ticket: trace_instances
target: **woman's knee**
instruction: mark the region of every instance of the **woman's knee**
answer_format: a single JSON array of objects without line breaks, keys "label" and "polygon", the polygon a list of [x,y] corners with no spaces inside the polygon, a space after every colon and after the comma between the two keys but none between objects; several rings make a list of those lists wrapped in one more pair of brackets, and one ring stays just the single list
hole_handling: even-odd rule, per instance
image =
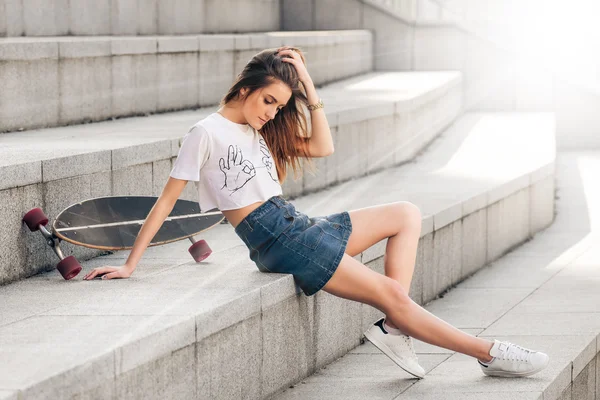
[{"label": "woman's knee", "polygon": [[399,217],[402,222],[402,227],[405,229],[416,229],[420,230],[422,223],[422,214],[420,210],[417,206],[412,203],[405,201],[397,202],[396,205],[397,212]]},{"label": "woman's knee", "polygon": [[386,314],[392,311],[398,311],[398,310],[409,306],[412,301],[406,291],[399,282],[393,279],[389,278],[385,280],[385,288],[381,291],[382,295],[381,303],[383,310]]}]

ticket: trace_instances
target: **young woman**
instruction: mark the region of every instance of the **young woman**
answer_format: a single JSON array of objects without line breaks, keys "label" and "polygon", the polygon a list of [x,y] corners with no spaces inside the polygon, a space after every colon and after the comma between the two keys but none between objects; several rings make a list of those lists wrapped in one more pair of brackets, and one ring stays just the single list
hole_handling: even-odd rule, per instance
[{"label": "young woman", "polygon": [[[292,167],[296,177],[300,158],[325,157],[335,150],[323,107],[305,65],[304,56],[298,48],[283,47],[261,51],[250,60],[222,101],[220,109],[194,125],[186,135],[167,183],[141,229],[125,265],[121,267],[97,267],[83,278],[89,280],[100,276],[104,279],[127,278],[133,273],[144,251],[170,212],[188,181],[197,181],[200,207],[203,212],[217,206],[233,226],[236,233],[248,247],[250,257],[261,272],[290,273],[308,297],[322,289],[336,296],[368,304],[386,314],[365,333],[366,338],[410,374],[423,379],[425,371],[418,363],[411,337],[477,358],[484,374],[499,376],[528,376],[546,368],[549,359],[546,354],[497,340],[493,342],[464,333],[434,316],[411,300],[408,295],[414,268],[421,226],[421,215],[417,207],[407,202],[399,202],[311,218],[295,209],[294,205],[283,198],[281,184],[285,180],[288,165]],[[388,237],[384,259],[385,276],[373,271],[352,257]],[[302,106],[310,110],[311,136],[307,134],[307,119]]]}]

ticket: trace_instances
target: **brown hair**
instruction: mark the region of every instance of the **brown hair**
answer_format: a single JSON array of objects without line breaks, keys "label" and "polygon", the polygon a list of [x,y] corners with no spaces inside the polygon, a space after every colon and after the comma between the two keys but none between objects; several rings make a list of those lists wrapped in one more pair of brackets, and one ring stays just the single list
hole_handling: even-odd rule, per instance
[{"label": "brown hair", "polygon": [[[276,48],[263,50],[252,57],[222,100],[221,106],[232,100],[244,99],[255,91],[271,84],[278,80],[289,86],[292,92],[290,99],[286,105],[276,114],[275,118],[264,124],[260,131],[274,159],[279,179],[279,184],[283,183],[287,175],[287,169],[290,165],[294,172],[294,181],[301,177],[301,173],[297,176],[298,171],[302,171],[300,164],[299,157],[306,157],[312,171],[314,166],[308,155],[303,151],[298,155],[297,147],[303,142],[308,141],[307,119],[302,106],[308,106],[308,100],[295,68],[292,64],[282,61],[282,57],[289,57],[285,55],[279,56]],[[306,64],[304,56],[299,48],[286,46],[299,54],[304,64]],[[240,89],[247,88],[245,95],[240,94]]]}]

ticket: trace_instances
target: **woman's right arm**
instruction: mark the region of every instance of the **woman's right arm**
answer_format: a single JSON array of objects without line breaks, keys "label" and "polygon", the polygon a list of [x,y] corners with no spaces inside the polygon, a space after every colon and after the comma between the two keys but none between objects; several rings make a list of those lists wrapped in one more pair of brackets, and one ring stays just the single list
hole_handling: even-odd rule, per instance
[{"label": "woman's right arm", "polygon": [[160,196],[148,215],[138,234],[128,258],[124,266],[120,267],[107,266],[96,268],[83,278],[87,280],[94,279],[96,276],[103,275],[103,279],[122,278],[128,278],[132,274],[136,267],[144,252],[172,210],[176,202],[180,196],[188,181],[169,177],[169,178]]}]

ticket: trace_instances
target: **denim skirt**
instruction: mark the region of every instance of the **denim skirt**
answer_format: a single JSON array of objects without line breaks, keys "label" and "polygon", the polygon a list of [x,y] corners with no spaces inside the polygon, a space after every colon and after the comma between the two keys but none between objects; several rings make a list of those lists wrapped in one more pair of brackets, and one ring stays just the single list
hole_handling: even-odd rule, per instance
[{"label": "denim skirt", "polygon": [[253,211],[235,227],[235,232],[248,247],[250,258],[261,272],[292,274],[296,283],[307,296],[312,296],[324,286],[335,272],[344,254],[352,228],[350,217],[347,211],[320,217],[310,217],[296,210],[293,204],[278,195],[270,198]]}]

